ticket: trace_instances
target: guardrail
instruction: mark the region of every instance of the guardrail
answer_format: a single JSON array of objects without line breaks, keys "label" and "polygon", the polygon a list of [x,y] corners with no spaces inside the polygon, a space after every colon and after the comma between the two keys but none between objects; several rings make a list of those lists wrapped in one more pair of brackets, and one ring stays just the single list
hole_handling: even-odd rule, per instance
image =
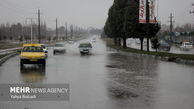
[{"label": "guardrail", "polygon": [[21,49],[21,47],[16,48],[6,49],[0,50],[0,54],[2,55],[3,54],[7,54],[11,53],[16,52],[16,51]]}]

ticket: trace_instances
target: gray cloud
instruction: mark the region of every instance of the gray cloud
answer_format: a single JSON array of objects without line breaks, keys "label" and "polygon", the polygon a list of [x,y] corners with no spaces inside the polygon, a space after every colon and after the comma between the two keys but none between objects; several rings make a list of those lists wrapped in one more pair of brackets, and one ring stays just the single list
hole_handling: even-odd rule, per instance
[{"label": "gray cloud", "polygon": [[[91,26],[100,28],[103,27],[107,17],[108,10],[112,4],[114,0],[0,0],[0,13],[1,15],[0,19],[0,23],[12,22],[10,23],[20,22],[24,23],[25,22],[25,18],[30,17],[37,17],[36,12],[37,14],[37,9],[40,7],[42,20],[46,21],[49,27],[54,27],[55,23],[55,18],[58,17],[60,26],[65,24],[65,22],[66,22],[80,26],[84,27],[88,27]],[[174,15],[177,24],[191,23],[194,22],[194,15],[189,15],[189,10],[194,9],[190,4],[194,1],[192,0],[159,0],[159,13],[160,19],[163,23],[167,24],[169,15],[172,12]]]}]

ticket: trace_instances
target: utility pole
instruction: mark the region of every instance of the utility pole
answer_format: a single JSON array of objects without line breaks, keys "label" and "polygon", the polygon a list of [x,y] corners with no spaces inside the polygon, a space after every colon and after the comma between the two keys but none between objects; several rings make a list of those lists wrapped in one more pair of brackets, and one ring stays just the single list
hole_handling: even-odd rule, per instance
[{"label": "utility pole", "polygon": [[58,41],[58,21],[56,17],[56,38]]},{"label": "utility pole", "polygon": [[173,24],[175,21],[173,19],[174,17],[172,13],[171,12],[169,19],[170,19],[169,23],[170,21],[170,36],[171,38],[170,39],[172,43],[173,37],[172,39],[173,35]]},{"label": "utility pole", "polygon": [[[194,10],[192,10],[191,9],[190,14],[194,14]],[[192,3],[193,8],[194,7],[194,3]],[[194,41],[194,35],[193,37],[193,43]]]},{"label": "utility pole", "polygon": [[79,27],[75,26],[75,32],[74,33],[76,37],[77,35],[78,29],[77,28]]},{"label": "utility pole", "polygon": [[32,45],[33,37],[33,33],[32,30],[33,32],[32,23],[32,18],[31,21],[31,43]]},{"label": "utility pole", "polygon": [[36,18],[26,18],[26,23],[27,25],[27,20],[30,20],[31,24],[30,29],[31,27],[30,31],[31,30],[30,34],[31,38],[31,43],[33,43],[33,19],[38,19]]},{"label": "utility pole", "polygon": [[149,32],[150,18],[150,8],[148,0],[146,0],[146,19],[147,31],[147,35],[146,33],[147,37],[147,51],[151,51],[149,49]]},{"label": "utility pole", "polygon": [[74,32],[73,27],[73,25],[70,26],[71,39],[73,39]]},{"label": "utility pole", "polygon": [[45,38],[47,41],[47,28],[46,21],[44,21],[44,29],[43,27],[44,31],[43,30]]},{"label": "utility pole", "polygon": [[41,31],[40,28],[41,30],[40,21],[40,10],[38,8],[38,40],[40,44],[41,42]]},{"label": "utility pole", "polygon": [[173,19],[174,17],[171,12],[169,19],[170,17],[170,33],[174,32],[173,31]]},{"label": "utility pole", "polygon": [[65,27],[66,25],[65,29],[66,27],[66,40],[68,36],[67,37],[68,33],[67,26],[68,26],[66,21]]}]

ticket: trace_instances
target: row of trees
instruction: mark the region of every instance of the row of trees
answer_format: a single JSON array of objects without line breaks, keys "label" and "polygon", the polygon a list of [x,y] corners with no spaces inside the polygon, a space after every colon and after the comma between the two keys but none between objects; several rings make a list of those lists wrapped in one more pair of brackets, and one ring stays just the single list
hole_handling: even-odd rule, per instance
[{"label": "row of trees", "polygon": [[[9,23],[5,24],[1,24],[0,29],[0,40],[23,40],[25,38],[26,40],[30,39],[31,27],[32,26],[27,25],[23,25],[20,23],[10,25]],[[45,39],[46,38],[47,30],[46,24],[42,24],[41,26],[41,30],[42,34],[41,32],[42,39]],[[37,24],[33,24],[32,27],[33,36],[37,37],[38,35],[38,31]]]},{"label": "row of trees", "polygon": [[[114,39],[115,46],[116,45],[121,46],[121,38],[123,41],[123,48],[126,48],[126,39],[129,38],[139,38],[141,42],[141,50],[143,50],[143,42],[144,38],[154,38],[160,29],[160,27],[158,23],[156,24],[140,24],[139,21],[139,0],[114,0],[113,4],[109,10],[108,17],[104,29],[105,34],[109,37]],[[148,35],[149,33],[149,37]]]},{"label": "row of trees", "polygon": [[[186,24],[180,25],[173,25],[172,31],[177,32],[193,32],[194,30],[194,25],[187,23]],[[162,25],[161,26],[161,32],[170,31],[170,25],[164,24]]]},{"label": "row of trees", "polygon": [[[82,34],[84,34],[88,31],[85,29],[81,28],[77,26],[72,25],[68,26],[68,25],[58,27],[57,30],[57,35],[56,33],[56,29],[47,28],[46,23],[42,23],[41,26],[40,30],[41,32],[41,40],[47,41],[46,40],[50,41],[53,40],[61,39],[63,40],[68,38],[71,39],[74,37],[79,36]],[[30,40],[31,38],[31,25],[22,25],[21,23],[13,24],[10,25],[9,23],[5,24],[1,24],[0,27],[0,40],[4,40],[2,41],[9,40],[17,40],[21,41],[26,40]],[[38,38],[38,25],[34,23],[32,26],[33,40],[37,40]]]},{"label": "row of trees", "polygon": [[181,25],[174,26],[173,30],[172,28],[172,34],[170,31],[170,26],[165,24],[164,23],[161,27],[161,31],[159,33],[160,38],[161,37],[169,35],[174,36],[193,36],[194,34],[194,25],[190,24],[186,24],[179,26]]},{"label": "row of trees", "polygon": [[173,31],[178,32],[193,32],[194,30],[194,25],[190,24],[186,23],[188,24],[181,25],[177,25],[173,30]]}]

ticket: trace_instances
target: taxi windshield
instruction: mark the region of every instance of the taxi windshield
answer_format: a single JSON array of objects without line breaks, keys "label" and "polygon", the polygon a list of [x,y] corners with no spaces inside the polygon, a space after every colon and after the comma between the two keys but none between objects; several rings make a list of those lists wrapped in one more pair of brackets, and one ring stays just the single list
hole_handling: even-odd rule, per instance
[{"label": "taxi windshield", "polygon": [[29,47],[24,47],[22,51],[23,52],[43,52],[43,48],[42,47],[34,46],[27,46]]}]

